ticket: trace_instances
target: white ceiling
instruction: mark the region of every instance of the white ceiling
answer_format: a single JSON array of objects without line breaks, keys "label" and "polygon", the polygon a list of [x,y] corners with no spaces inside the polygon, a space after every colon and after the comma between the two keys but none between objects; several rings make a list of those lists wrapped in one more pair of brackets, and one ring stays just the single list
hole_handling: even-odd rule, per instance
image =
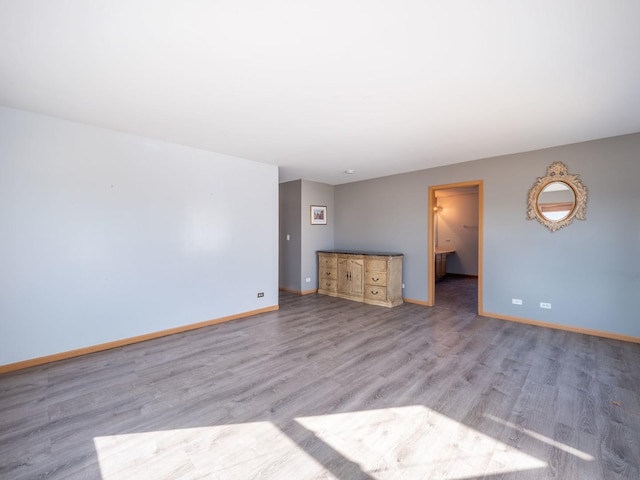
[{"label": "white ceiling", "polygon": [[0,0],[0,104],[280,166],[280,181],[303,179],[338,184],[476,159],[640,131],[640,2],[631,0],[437,0],[102,0]]}]

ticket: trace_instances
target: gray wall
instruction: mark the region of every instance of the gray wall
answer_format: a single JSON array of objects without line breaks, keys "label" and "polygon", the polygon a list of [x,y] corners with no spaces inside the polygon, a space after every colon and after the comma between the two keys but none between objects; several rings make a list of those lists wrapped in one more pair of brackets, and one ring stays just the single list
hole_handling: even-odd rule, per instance
[{"label": "gray wall", "polygon": [[[326,184],[304,180],[299,180],[280,184],[280,272],[279,287],[296,292],[304,292],[317,289],[317,250],[333,248],[334,236],[334,187]],[[310,225],[310,205],[321,205],[327,207],[327,225]],[[289,240],[285,239],[289,234]]]},{"label": "gray wall", "polygon": [[[332,249],[334,244],[334,217],[335,213],[334,202],[334,187],[327,184],[302,180],[302,199],[301,218],[302,232],[301,263],[301,291],[313,290],[318,289],[317,250]],[[310,225],[310,205],[319,205],[327,207],[327,225]],[[310,278],[310,282],[305,281]]]},{"label": "gray wall", "polygon": [[300,291],[301,253],[302,240],[301,227],[301,197],[302,181],[298,180],[279,184],[279,251],[280,255],[279,266],[279,288],[296,291]]},{"label": "gray wall", "polygon": [[396,252],[404,253],[403,270],[403,282],[406,286],[402,296],[425,301],[427,293],[427,268],[428,192],[423,172],[385,177],[366,181],[335,186],[335,248]]},{"label": "gray wall", "polygon": [[[335,248],[355,248],[398,251],[405,253],[404,268],[405,298],[427,301],[427,210],[429,186],[476,180],[484,181],[484,206],[483,307],[485,312],[626,335],[640,337],[640,210],[640,133],[530,152],[492,158],[344,185],[335,186]],[[572,173],[579,174],[589,193],[586,222],[575,220],[572,225],[553,233],[535,221],[526,220],[526,195],[538,176],[545,176],[547,167],[554,161],[563,161]],[[552,303],[552,310],[539,309],[539,302]],[[522,298],[523,306],[511,305],[511,298]]]},{"label": "gray wall", "polygon": [[[0,364],[8,364],[278,305],[278,233],[278,167],[20,111],[0,107],[0,358]],[[257,292],[265,292],[264,298],[257,298]]]}]

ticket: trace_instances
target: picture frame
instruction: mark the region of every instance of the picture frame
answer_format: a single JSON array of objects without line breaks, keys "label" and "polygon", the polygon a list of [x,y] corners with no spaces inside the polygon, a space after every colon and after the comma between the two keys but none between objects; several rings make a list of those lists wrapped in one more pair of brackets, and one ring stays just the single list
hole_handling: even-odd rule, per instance
[{"label": "picture frame", "polygon": [[310,223],[313,225],[327,225],[327,206],[311,205],[310,208]]}]

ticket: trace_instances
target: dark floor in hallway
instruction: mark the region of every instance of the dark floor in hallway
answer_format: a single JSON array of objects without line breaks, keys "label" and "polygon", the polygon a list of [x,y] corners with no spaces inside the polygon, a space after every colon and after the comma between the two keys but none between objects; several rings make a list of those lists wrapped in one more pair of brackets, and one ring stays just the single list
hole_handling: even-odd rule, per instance
[{"label": "dark floor in hallway", "polygon": [[448,274],[436,282],[435,287],[435,306],[453,309],[460,311],[478,313],[478,278],[474,277],[451,274]]}]

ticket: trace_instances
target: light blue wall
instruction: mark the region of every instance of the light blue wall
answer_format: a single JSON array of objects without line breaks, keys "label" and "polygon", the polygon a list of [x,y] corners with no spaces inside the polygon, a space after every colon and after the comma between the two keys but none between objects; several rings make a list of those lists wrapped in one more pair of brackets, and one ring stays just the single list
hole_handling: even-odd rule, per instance
[{"label": "light blue wall", "polygon": [[[428,301],[427,274],[427,210],[429,186],[476,180],[484,181],[484,283],[483,307],[485,312],[631,336],[640,337],[640,207],[640,133],[536,151],[481,160],[344,185],[335,186],[336,219],[335,248],[355,248],[398,251],[405,253],[404,268],[405,298]],[[568,227],[553,233],[535,221],[526,220],[527,194],[537,177],[545,176],[547,167],[554,161],[563,161],[572,173],[579,174],[589,193],[586,222],[576,220]],[[552,310],[539,309],[539,302],[552,303]],[[511,298],[522,298],[523,306],[511,305]]]},{"label": "light blue wall", "polygon": [[[0,107],[0,350],[0,364],[7,364],[278,305],[278,167]],[[257,292],[265,292],[264,298],[257,298]]]}]

